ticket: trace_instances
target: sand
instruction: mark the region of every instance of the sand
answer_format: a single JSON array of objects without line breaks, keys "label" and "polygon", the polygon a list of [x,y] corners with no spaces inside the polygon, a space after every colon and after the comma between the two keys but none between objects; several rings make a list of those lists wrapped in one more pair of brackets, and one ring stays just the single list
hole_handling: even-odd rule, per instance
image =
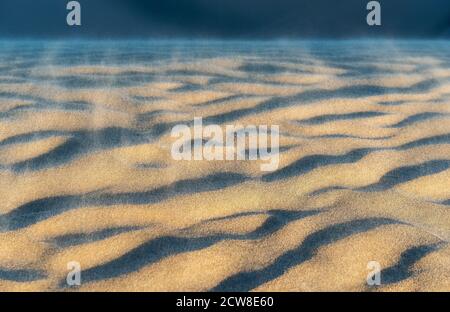
[{"label": "sand", "polygon": [[[174,42],[62,42],[55,46],[37,42],[0,41],[0,285],[0,291],[412,291],[450,291],[450,46],[449,42],[415,41],[270,42]],[[194,116],[221,125],[280,125],[280,164],[275,172],[261,172],[260,161],[174,161],[171,156],[171,128],[177,124],[192,124]],[[76,261],[81,265],[81,286],[66,285],[67,262]],[[381,285],[367,285],[368,262],[377,261],[381,268]]]}]

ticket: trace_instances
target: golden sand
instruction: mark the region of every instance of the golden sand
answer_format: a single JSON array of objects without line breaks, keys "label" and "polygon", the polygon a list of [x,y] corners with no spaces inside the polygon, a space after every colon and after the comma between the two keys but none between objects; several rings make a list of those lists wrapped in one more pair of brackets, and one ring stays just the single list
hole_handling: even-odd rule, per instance
[{"label": "golden sand", "polygon": [[[249,74],[242,66],[256,59],[221,57],[185,62],[181,59],[151,65],[105,65],[39,66],[28,73],[32,76],[49,75],[57,80],[67,76],[83,77],[95,75],[111,77],[132,73],[157,75],[160,80],[133,85],[73,88],[45,83],[0,83],[0,92],[15,94],[16,99],[1,98],[0,141],[0,291],[54,290],[171,291],[241,290],[248,291],[377,291],[450,290],[450,144],[450,73],[437,57],[397,56],[386,63],[375,62],[372,66],[392,74],[358,77],[346,76],[348,69],[310,57],[309,64],[281,61],[275,64],[284,67],[286,72]],[[258,161],[174,161],[171,156],[170,125],[190,122],[196,116],[218,119],[219,123],[280,125],[280,162],[278,170],[272,173],[261,172]],[[82,285],[72,288],[65,284],[69,261],[80,262]],[[381,286],[369,287],[366,281],[369,261],[377,261],[381,266]],[[358,87],[391,88],[389,92],[364,94]],[[86,109],[62,109],[63,103],[86,103]],[[438,85],[423,90],[416,86],[431,80],[439,81]],[[235,183],[221,184],[231,173],[237,177]],[[128,142],[127,138],[145,134],[147,139]],[[240,111],[229,120],[220,121],[221,116]],[[315,94],[315,89],[331,95],[325,98]],[[39,103],[53,103],[38,109],[32,108]],[[155,132],[160,125],[169,125],[166,130]],[[108,144],[114,136],[119,136],[118,143]],[[354,87],[356,95],[343,92]],[[270,101],[285,104],[271,106]]]}]

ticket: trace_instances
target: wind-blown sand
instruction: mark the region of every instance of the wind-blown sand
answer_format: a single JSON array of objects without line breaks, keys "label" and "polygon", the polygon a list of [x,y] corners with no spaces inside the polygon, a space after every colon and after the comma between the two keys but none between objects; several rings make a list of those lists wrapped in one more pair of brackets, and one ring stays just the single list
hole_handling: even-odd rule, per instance
[{"label": "wind-blown sand", "polygon": [[[450,42],[427,41],[259,42],[186,42],[182,41],[114,42],[28,42],[0,41],[0,291],[52,290],[171,291],[418,291],[450,290]],[[204,123],[280,126],[280,165],[275,172],[260,172],[260,161],[176,161],[171,158],[171,127],[177,124],[191,124],[194,117],[203,117]],[[66,286],[67,262],[80,262],[82,286]],[[381,286],[369,287],[366,281],[370,260],[381,264]]]}]

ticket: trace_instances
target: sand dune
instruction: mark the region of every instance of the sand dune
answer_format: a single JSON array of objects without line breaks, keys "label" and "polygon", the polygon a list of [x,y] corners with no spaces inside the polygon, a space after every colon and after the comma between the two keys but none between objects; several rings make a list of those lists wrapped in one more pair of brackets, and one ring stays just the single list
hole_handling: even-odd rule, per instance
[{"label": "sand dune", "polygon": [[[185,43],[187,47],[155,42],[134,42],[137,52],[124,44],[81,42],[60,44],[81,52],[75,55],[66,49],[48,51],[35,43],[2,42],[0,46],[0,283],[0,291],[54,290],[73,291],[112,290],[143,291],[343,291],[450,291],[450,44],[439,42],[382,42],[375,52],[363,41],[317,43],[295,42],[281,46],[258,43]],[[277,171],[261,172],[258,161],[177,161],[172,159],[170,129],[179,123],[192,126],[193,117],[202,117],[205,124],[280,125],[280,162]],[[81,263],[81,286],[71,287],[66,284],[67,263],[73,261]],[[370,260],[381,264],[381,286],[368,286],[366,280]]]}]

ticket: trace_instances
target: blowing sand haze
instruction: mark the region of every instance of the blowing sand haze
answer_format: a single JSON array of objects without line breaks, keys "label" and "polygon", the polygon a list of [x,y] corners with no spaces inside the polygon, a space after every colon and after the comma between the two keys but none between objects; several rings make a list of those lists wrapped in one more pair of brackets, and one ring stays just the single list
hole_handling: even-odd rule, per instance
[{"label": "blowing sand haze", "polygon": [[[450,41],[226,41],[3,41],[0,48],[0,291],[56,290],[71,291],[341,291],[450,291]],[[175,138],[170,135],[175,125],[186,125],[192,131],[194,118],[201,117],[204,126],[255,125],[279,126],[276,170],[260,170],[266,161],[247,144],[243,156],[256,155],[256,159],[173,159],[171,151]],[[80,285],[69,285],[68,275],[79,263]],[[186,146],[204,146],[208,140],[192,136]]]}]

